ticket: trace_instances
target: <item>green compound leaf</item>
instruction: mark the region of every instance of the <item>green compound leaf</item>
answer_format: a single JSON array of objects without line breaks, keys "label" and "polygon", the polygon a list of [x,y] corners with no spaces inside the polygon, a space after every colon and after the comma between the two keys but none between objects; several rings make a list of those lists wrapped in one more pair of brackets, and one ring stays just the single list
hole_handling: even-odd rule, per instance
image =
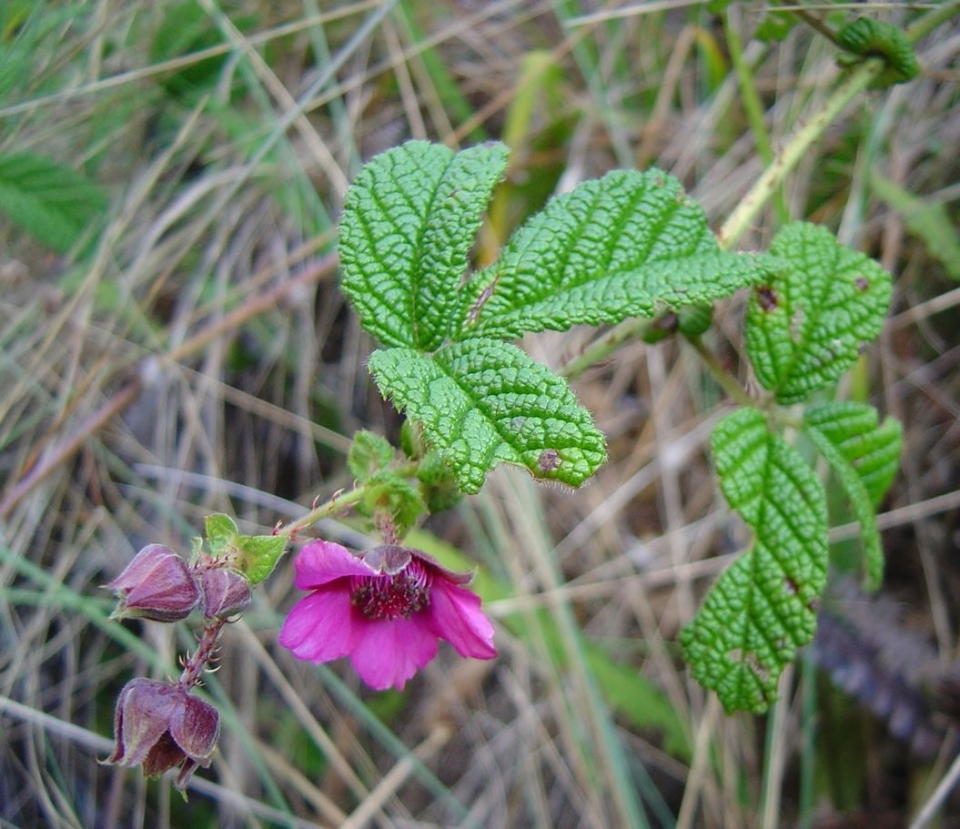
[{"label": "green compound leaf", "polygon": [[62,166],[45,157],[26,152],[0,155],[0,211],[46,246],[59,253],[65,253],[76,243],[84,229],[97,214],[103,212],[107,205],[107,197],[95,184],[69,167]]},{"label": "green compound leaf", "polygon": [[373,352],[368,365],[382,393],[422,426],[426,442],[439,451],[465,493],[475,493],[482,487],[487,471],[502,461],[525,466],[536,478],[556,480],[576,487],[593,474],[605,460],[605,440],[564,380],[511,344],[477,338],[442,348],[432,358],[405,347]]},{"label": "green compound leaf", "polygon": [[813,392],[835,381],[854,364],[862,346],[879,334],[892,293],[891,278],[878,264],[864,255],[842,246],[828,230],[808,223],[793,223],[784,227],[773,240],[770,253],[784,265],[774,277],[754,289],[748,308],[746,324],[746,348],[761,385],[775,393],[778,403],[789,404],[802,401]]},{"label": "green compound leaf", "polygon": [[342,288],[351,301],[365,329],[387,346],[407,346],[423,351],[434,351],[447,337],[457,304],[457,290],[467,268],[468,255],[490,195],[506,166],[507,148],[500,144],[480,145],[456,154],[445,146],[414,140],[379,155],[365,165],[348,192],[341,222],[339,251],[343,275]]},{"label": "green compound leaf", "polygon": [[497,262],[474,275],[462,292],[460,311],[461,328],[452,333],[454,340],[477,336],[512,339],[530,331],[565,330],[575,324],[616,323],[633,316],[653,316],[664,305],[673,307],[712,302],[763,279],[770,266],[765,258],[720,251],[700,206],[686,196],[679,181],[657,170],[642,172],[619,170],[580,185],[570,193],[556,197],[514,234]]},{"label": "green compound leaf", "polygon": [[776,697],[778,679],[785,665],[793,659],[797,650],[812,639],[816,625],[815,609],[825,585],[827,564],[827,512],[825,492],[818,478],[796,450],[768,429],[763,413],[751,408],[740,409],[719,422],[712,435],[712,448],[722,490],[730,504],[755,532],[753,547],[725,571],[709,593],[694,620],[681,632],[681,642],[695,678],[704,686],[715,691],[727,711],[744,710],[762,713]]},{"label": "green compound leaf", "polygon": [[838,31],[837,42],[841,47],[858,56],[881,58],[885,63],[885,68],[873,84],[874,89],[910,81],[919,73],[919,64],[912,47],[903,29],[895,24],[864,17],[860,17]]}]

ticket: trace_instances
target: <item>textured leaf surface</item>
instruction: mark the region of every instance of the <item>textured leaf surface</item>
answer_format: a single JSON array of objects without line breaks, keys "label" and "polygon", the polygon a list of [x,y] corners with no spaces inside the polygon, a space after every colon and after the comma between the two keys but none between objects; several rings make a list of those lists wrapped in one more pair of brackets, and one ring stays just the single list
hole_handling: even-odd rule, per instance
[{"label": "textured leaf surface", "polygon": [[475,275],[464,288],[460,312],[462,327],[453,338],[479,336],[513,339],[528,331],[565,330],[575,324],[615,323],[632,316],[653,316],[659,305],[679,306],[711,302],[763,279],[768,266],[765,259],[720,251],[700,206],[685,196],[679,181],[659,171],[620,171],[580,184],[573,192],[553,198],[542,212],[530,219],[511,239],[497,262]]},{"label": "textured leaf surface", "polygon": [[538,478],[557,480],[576,487],[593,474],[605,459],[604,439],[586,410],[581,407],[565,381],[512,345],[494,340],[476,339],[442,348],[432,358],[410,349],[398,348],[376,351],[368,363],[382,393],[422,426],[427,442],[442,454],[464,492],[478,492],[488,471],[500,462],[520,464]]},{"label": "textured leaf surface", "polygon": [[801,401],[813,392],[835,381],[853,365],[863,344],[878,336],[891,296],[891,278],[877,263],[865,256],[842,246],[828,230],[810,224],[794,223],[783,228],[774,239],[770,252],[783,265],[775,276],[753,290],[747,313],[746,346],[758,378],[764,387],[774,392],[778,401],[784,405]]},{"label": "textured leaf surface", "polygon": [[74,244],[91,218],[105,209],[107,200],[102,191],[86,178],[68,167],[62,166],[44,157],[29,153],[0,155],[0,212],[54,251],[65,253]]},{"label": "textured leaf surface", "polygon": [[383,153],[366,164],[348,192],[341,223],[339,250],[343,276],[342,288],[352,302],[364,327],[386,346],[408,346],[425,352],[437,349],[447,336],[457,303],[457,291],[467,268],[468,255],[493,187],[501,177],[506,164],[507,148],[499,144],[480,145],[456,154],[445,146],[414,140]]},{"label": "textured leaf surface", "polygon": [[775,698],[778,680],[784,666],[794,658],[796,650],[812,639],[816,625],[815,608],[825,585],[827,561],[827,514],[825,493],[819,480],[797,451],[768,429],[764,416],[753,408],[743,408],[724,418],[713,431],[712,448],[722,490],[730,504],[754,531],[753,547],[725,571],[709,593],[695,619],[682,631],[681,638],[687,660],[697,681],[716,692],[726,710],[764,711]]},{"label": "textured leaf surface", "polygon": [[896,24],[861,16],[840,30],[837,37],[838,44],[853,53],[865,57],[877,57],[885,61],[885,68],[873,85],[880,88],[895,84],[904,83],[916,77],[920,68],[912,46],[904,30]]},{"label": "textured leaf surface", "polygon": [[898,470],[902,446],[902,424],[890,416],[880,423],[876,409],[869,405],[852,402],[835,402],[811,406],[806,410],[804,418],[807,425],[817,428],[837,447],[844,459],[856,472],[863,484],[873,507],[877,507],[891,485]]},{"label": "textured leaf surface", "polygon": [[880,426],[876,410],[868,405],[851,402],[839,402],[811,407],[805,414],[805,431],[827,461],[847,495],[860,526],[868,590],[878,588],[882,581],[884,565],[883,551],[876,519],[875,507],[889,487],[897,470],[902,446],[902,429],[899,422],[890,417]]}]

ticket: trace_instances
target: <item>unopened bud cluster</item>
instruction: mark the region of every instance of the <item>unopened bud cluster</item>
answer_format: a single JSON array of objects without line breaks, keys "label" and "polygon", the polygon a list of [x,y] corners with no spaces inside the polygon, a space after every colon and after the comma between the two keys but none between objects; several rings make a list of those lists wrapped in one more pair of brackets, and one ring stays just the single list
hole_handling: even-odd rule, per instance
[{"label": "unopened bud cluster", "polygon": [[117,594],[119,602],[113,618],[139,618],[168,623],[185,619],[197,608],[203,617],[203,626],[195,652],[183,662],[184,670],[177,682],[138,678],[127,683],[120,693],[114,716],[115,749],[105,763],[129,767],[141,765],[146,776],[157,776],[172,768],[181,769],[175,785],[183,791],[197,766],[209,767],[219,734],[219,714],[213,706],[190,693],[215,658],[219,637],[224,625],[243,611],[251,601],[250,584],[243,575],[230,568],[228,561],[202,553],[191,566],[165,545],[151,544],[142,549],[118,577],[106,586]]},{"label": "unopened bud cluster", "polygon": [[224,619],[242,612],[251,599],[249,583],[244,576],[228,567],[224,560],[202,554],[194,565],[188,566],[178,554],[164,545],[150,544],[142,549],[118,577],[107,585],[119,597],[119,605],[113,618],[141,618],[162,622],[174,622],[187,618],[198,605],[205,620]]}]

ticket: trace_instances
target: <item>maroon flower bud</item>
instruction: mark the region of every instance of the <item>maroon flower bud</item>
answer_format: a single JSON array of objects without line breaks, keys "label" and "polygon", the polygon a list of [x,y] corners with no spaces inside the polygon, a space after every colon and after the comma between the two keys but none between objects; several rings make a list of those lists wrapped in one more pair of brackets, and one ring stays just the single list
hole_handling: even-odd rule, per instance
[{"label": "maroon flower bud", "polygon": [[251,593],[249,583],[241,574],[227,568],[219,567],[202,571],[199,575],[199,582],[201,593],[201,609],[204,617],[209,619],[229,617],[242,611],[251,603]]},{"label": "maroon flower bud", "polygon": [[114,727],[116,744],[113,754],[103,763],[128,767],[141,765],[146,776],[158,776],[172,768],[180,767],[176,785],[182,792],[197,766],[208,767],[219,736],[219,713],[211,705],[193,696],[177,684],[141,678],[129,682],[121,691],[115,712]]},{"label": "maroon flower bud", "polygon": [[172,622],[186,618],[197,604],[200,593],[193,576],[182,559],[171,548],[158,544],[152,544],[143,548],[118,577],[106,586],[119,596],[120,603],[112,618],[135,617],[164,622]]}]

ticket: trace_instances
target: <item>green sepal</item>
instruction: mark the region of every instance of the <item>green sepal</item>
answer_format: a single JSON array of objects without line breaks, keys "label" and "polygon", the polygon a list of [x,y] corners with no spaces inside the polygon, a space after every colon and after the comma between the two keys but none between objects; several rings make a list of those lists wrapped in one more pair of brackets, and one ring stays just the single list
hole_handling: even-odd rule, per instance
[{"label": "green sepal", "polygon": [[776,274],[752,291],[747,313],[745,339],[747,351],[760,384],[775,393],[778,403],[790,404],[804,400],[812,393],[839,379],[855,362],[863,345],[879,334],[892,295],[891,276],[874,261],[862,254],[842,246],[828,230],[811,224],[798,222],[786,226],[774,237],[770,253],[781,265]]},{"label": "green sepal", "polygon": [[416,424],[409,420],[404,420],[401,426],[400,439],[399,443],[402,451],[407,458],[413,460],[420,459],[426,454],[428,450],[423,443],[420,427]]},{"label": "green sepal", "polygon": [[247,536],[240,535],[237,539],[237,555],[235,568],[246,577],[252,587],[266,579],[274,570],[286,547],[286,539],[280,536],[269,535]]},{"label": "green sepal", "polygon": [[880,58],[885,62],[885,69],[872,84],[872,88],[881,88],[910,81],[919,74],[919,64],[911,44],[902,28],[894,24],[865,17],[860,17],[845,26],[838,32],[837,39],[838,44],[852,54],[865,58],[873,57]]},{"label": "green sepal", "polygon": [[700,206],[686,195],[679,181],[656,169],[644,172],[616,170],[597,180],[585,181],[569,193],[554,198],[513,235],[496,263],[475,274],[462,290],[459,328],[454,330],[453,339],[476,337],[514,339],[526,332],[567,329],[576,324],[616,323],[633,316],[653,317],[661,308],[713,302],[762,280],[772,268],[768,258],[721,251]]},{"label": "green sepal", "polygon": [[482,144],[457,153],[442,145],[413,140],[377,156],[364,166],[347,194],[340,229],[339,255],[343,274],[342,288],[357,312],[364,328],[386,346],[404,346],[431,352],[447,339],[458,301],[457,291],[468,264],[468,256],[493,188],[504,172],[508,149],[502,144]]},{"label": "green sepal", "polygon": [[204,519],[204,529],[208,552],[215,558],[220,558],[233,552],[236,548],[236,540],[240,534],[239,529],[234,521],[230,516],[223,514],[212,514]]},{"label": "green sepal", "polygon": [[827,579],[827,511],[824,487],[799,453],[769,429],[763,414],[754,408],[742,408],[720,420],[710,439],[720,485],[728,501],[754,532],[753,546],[722,574],[707,596],[694,620],[682,630],[680,640],[694,676],[702,685],[716,692],[725,709],[764,712],[775,698],[781,670],[795,657],[796,651],[812,639],[816,626],[816,610]]},{"label": "green sepal", "polygon": [[431,357],[409,349],[378,350],[370,356],[369,369],[384,396],[422,426],[425,441],[442,455],[464,493],[475,493],[481,488],[487,472],[503,461],[524,466],[536,477],[578,486],[598,469],[606,457],[604,438],[564,380],[515,346],[496,340],[476,338],[444,347]]},{"label": "green sepal", "polygon": [[205,518],[205,534],[208,552],[212,557],[228,559],[230,567],[243,575],[248,581],[253,586],[263,581],[271,574],[285,549],[286,541],[283,537],[271,535],[253,536],[241,535],[234,520],[225,514],[213,514]]},{"label": "green sepal", "polygon": [[367,480],[362,501],[357,506],[358,512],[364,516],[374,518],[379,514],[386,514],[390,516],[397,536],[402,538],[428,510],[416,486],[393,471],[383,470],[374,474]]},{"label": "green sepal", "polygon": [[451,508],[461,500],[462,494],[449,467],[442,459],[439,453],[435,451],[429,451],[423,457],[418,467],[417,476],[420,483],[420,493],[430,513],[435,514]]},{"label": "green sepal", "polygon": [[347,455],[347,463],[352,475],[359,484],[366,481],[374,474],[390,465],[395,457],[395,449],[385,438],[367,430],[362,430],[356,433]]}]

